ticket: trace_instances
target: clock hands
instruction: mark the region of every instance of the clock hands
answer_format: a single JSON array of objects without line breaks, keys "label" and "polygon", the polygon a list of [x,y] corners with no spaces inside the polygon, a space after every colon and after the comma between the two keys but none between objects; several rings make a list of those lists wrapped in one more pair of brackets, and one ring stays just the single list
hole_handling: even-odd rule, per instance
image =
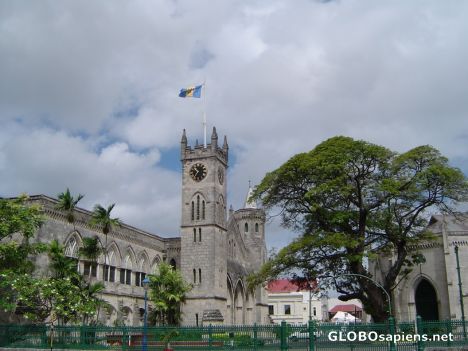
[{"label": "clock hands", "polygon": [[206,175],[207,173],[207,171],[204,165],[200,164],[196,164],[191,168],[190,173],[191,177],[195,180],[198,181],[202,180]]}]

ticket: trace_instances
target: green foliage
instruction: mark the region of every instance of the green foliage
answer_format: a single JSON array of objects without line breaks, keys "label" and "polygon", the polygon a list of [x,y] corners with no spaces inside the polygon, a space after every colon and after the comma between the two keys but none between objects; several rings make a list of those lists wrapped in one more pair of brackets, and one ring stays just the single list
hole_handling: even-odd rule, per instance
[{"label": "green foliage", "polygon": [[27,205],[27,198],[26,194],[14,199],[0,199],[0,240],[5,238],[10,237],[14,234],[19,234],[26,238],[31,238],[43,222],[43,218],[41,214],[41,208],[36,205]]},{"label": "green foliage", "polygon": [[69,189],[67,188],[65,192],[58,194],[58,199],[59,201],[56,207],[58,209],[65,212],[66,214],[67,219],[69,223],[74,223],[75,221],[74,211],[78,202],[85,196],[81,194],[80,193],[76,199],[72,196]]},{"label": "green foliage", "polygon": [[[18,275],[29,274],[33,271],[34,265],[31,258],[38,253],[45,251],[46,245],[42,244],[31,244],[30,240],[43,222],[43,218],[41,214],[41,210],[39,206],[31,205],[27,203],[28,197],[23,195],[15,199],[0,199],[0,275],[3,277],[14,277]],[[8,307],[12,304],[11,300],[14,292],[4,279],[0,279],[0,308],[4,306]]]},{"label": "green foliage", "polygon": [[99,257],[104,251],[98,237],[96,236],[95,236],[90,238],[88,237],[83,238],[83,243],[82,247],[79,248],[79,255],[85,259],[86,259],[92,262],[97,262],[97,261]]},{"label": "green foliage", "polygon": [[48,318],[53,322],[58,321],[59,324],[74,323],[80,322],[85,323],[93,321],[97,311],[104,303],[97,295],[105,288],[101,282],[95,284],[87,283],[77,271],[75,260],[65,256],[63,247],[53,240],[49,247],[48,253],[50,260],[51,277],[36,278],[29,274],[19,274],[12,272],[6,272],[0,275],[0,289],[11,292],[0,301],[0,308],[19,314],[34,322],[41,322]]},{"label": "green foliage", "polygon": [[342,295],[343,299],[360,298],[373,314],[374,320],[379,321],[386,317],[385,296],[371,281],[342,276],[348,273],[360,274],[372,277],[363,263],[366,258],[374,258],[381,253],[395,253],[395,259],[384,278],[383,285],[387,291],[391,291],[400,272],[421,261],[421,256],[417,251],[417,243],[432,239],[424,229],[428,225],[428,210],[452,211],[458,202],[466,201],[468,192],[466,178],[460,170],[449,166],[447,159],[431,146],[420,146],[400,155],[381,146],[345,137],[334,137],[322,143],[310,152],[296,155],[276,170],[267,174],[252,195],[270,210],[280,208],[283,226],[300,232],[301,236],[281,250],[261,270],[259,274],[249,278],[251,287],[283,273],[299,270],[309,276],[314,276],[334,286]]},{"label": "green foliage", "polygon": [[[49,245],[43,244],[30,244],[29,240],[34,236],[43,221],[40,206],[28,205],[26,196],[22,196],[16,199],[10,200],[0,199],[0,308],[7,311],[13,312],[35,322],[40,322],[49,318],[62,324],[73,322],[89,323],[94,321],[98,309],[106,304],[97,296],[104,288],[102,283],[93,284],[86,282],[77,270],[77,260],[64,256],[64,248],[56,241],[52,241]],[[33,277],[34,264],[30,259],[41,252],[47,252],[50,262],[49,266],[51,274],[49,277]],[[88,245],[83,248],[88,255],[96,254],[94,238],[85,239]],[[61,200],[66,200],[74,206],[82,198],[81,194],[77,200],[70,201],[68,188]]]},{"label": "green foliage", "polygon": [[185,296],[191,289],[193,287],[185,282],[180,272],[174,269],[169,264],[163,263],[159,265],[158,270],[154,275],[149,276],[150,284],[149,283],[150,293],[150,298],[153,303],[154,308],[150,316],[150,321],[154,324],[164,324],[175,325],[180,323],[181,316],[180,305],[185,302]]},{"label": "green foliage", "polygon": [[115,205],[115,203],[107,207],[107,209],[100,205],[101,204],[96,204],[93,210],[91,224],[102,227],[103,233],[107,235],[111,231],[113,227],[120,225],[120,220],[117,218],[111,218],[111,213]]}]

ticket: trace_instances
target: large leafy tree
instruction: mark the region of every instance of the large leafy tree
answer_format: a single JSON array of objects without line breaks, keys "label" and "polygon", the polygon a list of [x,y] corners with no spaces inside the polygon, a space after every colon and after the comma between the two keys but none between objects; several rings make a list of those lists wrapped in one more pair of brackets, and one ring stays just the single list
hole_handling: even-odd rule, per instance
[{"label": "large leafy tree", "polygon": [[150,315],[150,321],[154,324],[163,324],[176,325],[180,323],[181,317],[180,305],[185,302],[186,295],[193,287],[184,280],[180,272],[167,263],[161,263],[158,267],[158,271],[153,275],[149,276],[150,299],[151,299],[154,305],[154,309]]},{"label": "large leafy tree", "polygon": [[[360,299],[375,321],[385,320],[388,316],[388,307],[384,292],[372,280],[381,277],[373,277],[367,267],[367,261],[385,252],[394,256],[390,267],[383,275],[381,283],[387,292],[391,292],[403,273],[422,260],[421,254],[414,249],[414,244],[424,240],[430,240],[430,234],[425,231],[430,210],[452,211],[457,203],[467,199],[467,182],[462,172],[448,164],[448,160],[435,149],[429,146],[420,146],[400,155],[381,146],[345,137],[334,137],[320,144],[310,152],[297,154],[276,170],[266,175],[252,196],[261,201],[267,209],[279,209],[283,225],[299,232],[300,236],[283,249],[262,268],[260,273],[251,279],[251,284],[256,284],[283,273],[300,271],[330,284],[339,292],[341,300]],[[346,274],[364,275],[370,279]]]},{"label": "large leafy tree", "polygon": [[46,249],[46,245],[30,242],[44,220],[39,206],[30,204],[26,195],[23,195],[15,199],[0,199],[0,307],[10,305],[11,300],[14,296],[13,288],[6,281],[12,281],[18,277],[24,275],[29,275],[34,269],[33,257]]}]

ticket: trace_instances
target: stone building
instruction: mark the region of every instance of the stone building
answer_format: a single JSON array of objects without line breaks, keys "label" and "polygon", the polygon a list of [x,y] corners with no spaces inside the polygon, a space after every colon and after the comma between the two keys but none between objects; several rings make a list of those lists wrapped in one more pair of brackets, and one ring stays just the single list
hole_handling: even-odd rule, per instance
[{"label": "stone building", "polygon": [[250,273],[259,269],[266,259],[265,230],[265,213],[249,200],[252,189],[249,189],[244,208],[236,211],[230,210],[227,217],[226,203],[227,185],[226,179],[229,151],[226,136],[222,146],[218,146],[218,136],[214,127],[210,144],[190,147],[184,130],[181,142],[182,182],[181,257],[180,261],[181,271],[185,279],[192,282],[195,288],[187,296],[187,302],[183,307],[184,323],[194,325],[201,322],[237,324],[263,323],[267,322],[266,292],[259,287],[255,292],[248,291],[245,278]]},{"label": "stone building", "polygon": [[[417,314],[426,320],[462,319],[460,298],[464,301],[465,317],[467,313],[467,301],[468,276],[467,272],[468,266],[468,216],[464,214],[456,217],[447,215],[433,215],[427,229],[435,236],[435,240],[420,244],[417,249],[425,256],[426,262],[415,267],[407,276],[403,277],[392,293],[394,312],[397,319],[402,320],[414,320]],[[370,271],[377,280],[381,281],[381,272],[387,272],[394,257],[382,256],[370,264]],[[458,246],[458,251],[460,274],[460,282],[458,276],[457,261],[455,250]]]},{"label": "stone building", "polygon": [[[97,228],[90,225],[91,211],[76,208],[76,222],[70,225],[63,213],[56,209],[57,200],[44,195],[31,196],[31,201],[42,205],[47,219],[36,237],[39,242],[49,242],[54,239],[65,246],[67,256],[77,259],[79,270],[97,280],[103,281],[105,285],[103,297],[112,307],[108,312],[100,314],[101,323],[109,325],[120,321],[128,325],[141,325],[144,312],[144,290],[141,284],[145,276],[154,272],[160,262],[164,261],[181,270],[184,279],[193,285],[193,290],[188,294],[187,301],[183,308],[183,325],[195,325],[215,323],[236,324],[264,323],[268,321],[268,309],[265,290],[259,287],[253,293],[246,288],[246,275],[259,269],[266,259],[265,233],[265,213],[249,200],[250,188],[244,208],[234,211],[230,208],[229,217],[226,210],[227,188],[228,146],[226,136],[223,145],[219,148],[216,130],[214,127],[210,144],[190,147],[184,130],[181,142],[182,182],[181,224],[180,237],[165,238],[125,224],[116,227],[106,236]],[[78,248],[82,245],[83,237],[98,237],[107,254],[102,256],[95,267],[78,257]],[[47,256],[41,256],[37,258],[38,273],[45,272],[47,265]]]}]

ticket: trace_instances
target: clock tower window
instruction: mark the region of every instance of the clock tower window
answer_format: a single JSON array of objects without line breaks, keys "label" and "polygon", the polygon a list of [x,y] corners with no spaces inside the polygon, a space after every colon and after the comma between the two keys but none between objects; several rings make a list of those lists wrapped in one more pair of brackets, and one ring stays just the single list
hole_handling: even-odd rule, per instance
[{"label": "clock tower window", "polygon": [[192,201],[191,204],[191,220],[193,221],[195,217],[194,214],[195,214],[195,210],[194,201]]},{"label": "clock tower window", "polygon": [[203,199],[202,204],[202,220],[205,220],[205,202]]},{"label": "clock tower window", "polygon": [[201,196],[197,195],[197,202],[196,217],[197,220],[200,220],[200,197]]}]

